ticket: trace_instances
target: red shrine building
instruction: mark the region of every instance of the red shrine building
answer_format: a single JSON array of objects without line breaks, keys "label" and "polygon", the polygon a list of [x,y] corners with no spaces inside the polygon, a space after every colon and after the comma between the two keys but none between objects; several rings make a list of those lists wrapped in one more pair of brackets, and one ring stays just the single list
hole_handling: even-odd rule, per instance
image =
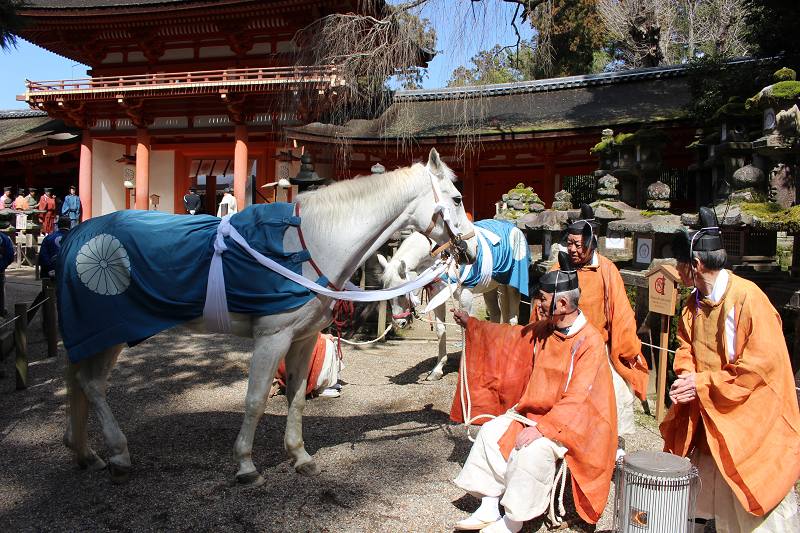
[{"label": "red shrine building", "polygon": [[[262,186],[300,171],[299,155],[305,151],[314,155],[314,171],[324,179],[344,179],[369,172],[377,162],[389,170],[426,158],[434,146],[457,173],[468,210],[475,219],[492,218],[501,195],[521,182],[533,188],[549,207],[557,190],[586,193],[599,158],[589,153],[607,127],[618,133],[633,133],[647,120],[667,132],[673,142],[663,148],[663,160],[672,169],[686,168],[693,160],[686,147],[693,141],[694,129],[680,119],[682,105],[688,101],[685,69],[677,66],[491,86],[395,92],[387,108],[339,126],[326,123],[328,110],[346,100],[349,88],[334,68],[312,68],[294,64],[295,33],[324,15],[361,9],[363,14],[381,17],[386,8],[382,0],[352,3],[345,0],[32,0],[22,14],[34,22],[19,37],[90,68],[87,80],[29,81],[19,95],[33,110],[0,114],[0,184],[24,187],[78,184],[86,218],[132,207],[183,214],[183,196],[192,184],[206,197],[205,213],[215,214],[221,188],[232,187],[239,207],[275,199],[275,188]],[[675,193],[690,197],[691,191],[680,182]],[[337,157],[340,142],[349,147],[345,158]]]}]

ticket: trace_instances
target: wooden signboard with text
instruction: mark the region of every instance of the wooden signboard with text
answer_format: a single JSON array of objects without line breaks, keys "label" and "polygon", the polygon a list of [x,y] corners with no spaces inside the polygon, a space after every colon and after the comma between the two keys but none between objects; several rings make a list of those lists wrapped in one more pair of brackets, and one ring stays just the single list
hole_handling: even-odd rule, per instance
[{"label": "wooden signboard with text", "polygon": [[657,383],[656,418],[659,423],[664,419],[664,401],[666,384],[667,364],[668,359],[666,351],[668,347],[670,317],[676,313],[677,293],[677,283],[681,280],[678,272],[672,265],[664,264],[649,271],[644,275],[648,278],[649,294],[649,308],[650,312],[661,314],[661,330],[657,377]]}]

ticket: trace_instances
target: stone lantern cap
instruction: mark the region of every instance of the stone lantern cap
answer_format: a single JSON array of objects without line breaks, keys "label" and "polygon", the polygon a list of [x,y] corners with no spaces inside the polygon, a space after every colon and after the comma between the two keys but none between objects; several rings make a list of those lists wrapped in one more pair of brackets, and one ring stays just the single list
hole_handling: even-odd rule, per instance
[{"label": "stone lantern cap", "polygon": [[637,210],[632,210],[629,216],[623,219],[610,222],[608,225],[609,230],[614,231],[641,233],[666,234],[671,234],[680,229],[687,229],[682,222],[680,216],[672,214],[643,214],[644,212]]}]

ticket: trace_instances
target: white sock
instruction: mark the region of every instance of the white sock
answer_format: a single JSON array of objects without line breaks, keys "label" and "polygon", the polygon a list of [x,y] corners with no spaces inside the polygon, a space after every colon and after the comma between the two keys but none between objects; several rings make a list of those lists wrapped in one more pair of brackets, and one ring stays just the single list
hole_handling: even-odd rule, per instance
[{"label": "white sock", "polygon": [[481,504],[477,510],[473,513],[472,517],[488,522],[500,519],[499,504],[500,497],[494,497],[484,496],[481,500]]},{"label": "white sock", "polygon": [[522,528],[524,522],[511,520],[508,516],[504,516],[503,520],[507,529],[512,533],[518,533]]}]

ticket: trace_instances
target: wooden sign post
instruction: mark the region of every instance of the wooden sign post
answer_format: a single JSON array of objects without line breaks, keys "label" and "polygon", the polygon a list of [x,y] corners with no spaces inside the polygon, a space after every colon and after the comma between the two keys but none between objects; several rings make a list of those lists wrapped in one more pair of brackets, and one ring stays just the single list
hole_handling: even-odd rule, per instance
[{"label": "wooden sign post", "polygon": [[648,278],[649,288],[649,308],[650,312],[661,314],[661,322],[660,351],[658,360],[657,383],[656,418],[659,423],[664,419],[664,402],[668,359],[667,354],[669,339],[669,331],[670,317],[675,315],[677,299],[677,289],[676,285],[680,278],[678,271],[670,265],[664,264],[653,269],[644,275]]}]

